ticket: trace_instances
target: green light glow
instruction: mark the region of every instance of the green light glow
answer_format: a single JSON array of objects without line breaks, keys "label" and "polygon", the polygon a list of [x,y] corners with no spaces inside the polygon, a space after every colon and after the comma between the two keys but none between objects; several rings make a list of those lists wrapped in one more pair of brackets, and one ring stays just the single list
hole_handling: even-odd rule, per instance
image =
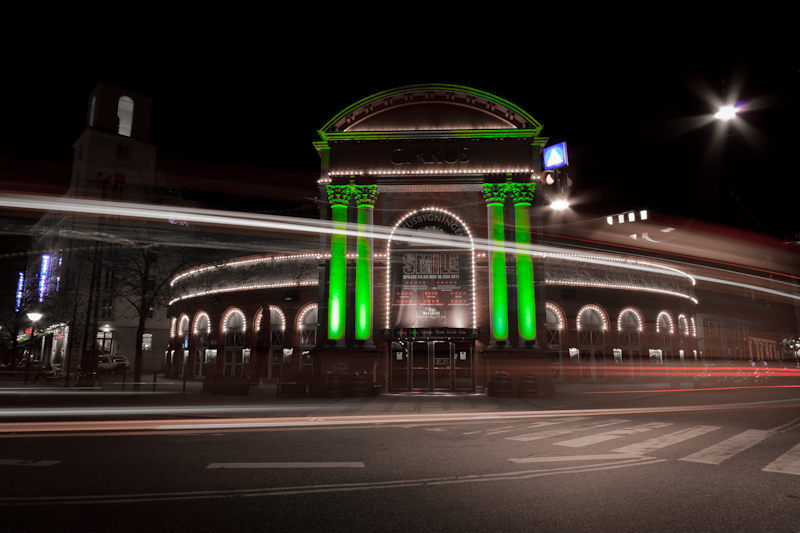
[{"label": "green light glow", "polygon": [[[534,340],[536,335],[535,308],[535,300],[533,282],[533,262],[530,254],[516,254],[517,297],[518,307],[518,324],[520,337],[528,342]],[[517,245],[526,249],[531,243],[529,208],[530,204],[523,202],[515,205],[515,238]]]},{"label": "green light glow", "polygon": [[507,282],[505,254],[502,250],[504,243],[503,205],[498,203],[489,203],[489,209],[490,237],[493,249],[490,253],[490,270],[492,302],[492,332],[495,339],[502,341],[508,339],[508,315]]},{"label": "green light glow", "polygon": [[368,237],[371,223],[371,214],[372,204],[358,205],[358,226],[356,276],[355,311],[355,334],[357,340],[369,340],[372,324],[372,286],[371,243]]},{"label": "green light glow", "polygon": [[[344,337],[345,329],[346,287],[346,250],[347,244],[345,235],[336,233],[331,238],[331,251],[329,285],[329,305],[328,328],[328,338],[332,340],[339,340]],[[334,229],[344,231],[347,220],[347,205],[331,204]]]}]

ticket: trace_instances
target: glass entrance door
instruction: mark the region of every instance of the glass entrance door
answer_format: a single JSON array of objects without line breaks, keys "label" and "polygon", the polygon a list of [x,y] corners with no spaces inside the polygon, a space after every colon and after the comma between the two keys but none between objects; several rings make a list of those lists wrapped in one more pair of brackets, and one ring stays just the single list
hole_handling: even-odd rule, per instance
[{"label": "glass entrance door", "polygon": [[411,357],[409,358],[411,366],[412,390],[430,390],[430,371],[428,342],[414,342],[411,346]]},{"label": "glass entrance door", "polygon": [[432,341],[415,341],[408,344],[394,343],[390,353],[391,363],[391,390],[438,391],[470,391],[474,389],[473,354],[473,341]]}]

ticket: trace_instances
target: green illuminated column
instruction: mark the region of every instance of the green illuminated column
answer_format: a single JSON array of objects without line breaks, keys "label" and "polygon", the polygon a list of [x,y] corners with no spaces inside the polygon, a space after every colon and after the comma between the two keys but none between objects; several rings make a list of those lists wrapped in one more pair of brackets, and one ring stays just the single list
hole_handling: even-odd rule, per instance
[{"label": "green illuminated column", "polygon": [[506,198],[507,184],[484,184],[484,198],[487,204],[487,214],[489,230],[489,237],[491,248],[489,252],[490,282],[491,341],[497,341],[503,343],[508,340],[508,307],[506,261],[504,249],[505,241],[503,206]]},{"label": "green illuminated column", "polygon": [[535,185],[510,183],[508,187],[515,210],[515,239],[517,247],[520,251],[516,255],[518,323],[520,342],[535,340],[536,333],[533,261],[529,251],[531,242],[530,219],[530,210],[534,197]]},{"label": "green illuminated column", "polygon": [[373,302],[373,271],[372,236],[373,210],[377,195],[377,185],[355,185],[354,190],[354,196],[358,211],[358,226],[357,249],[355,303],[355,338],[359,341],[370,341],[372,332]]},{"label": "green illuminated column", "polygon": [[328,200],[331,206],[331,218],[334,223],[335,234],[331,238],[329,278],[328,327],[328,340],[335,340],[337,345],[343,344],[345,333],[346,293],[346,259],[347,239],[344,231],[347,221],[347,208],[351,193],[351,185],[341,186],[327,185]]}]

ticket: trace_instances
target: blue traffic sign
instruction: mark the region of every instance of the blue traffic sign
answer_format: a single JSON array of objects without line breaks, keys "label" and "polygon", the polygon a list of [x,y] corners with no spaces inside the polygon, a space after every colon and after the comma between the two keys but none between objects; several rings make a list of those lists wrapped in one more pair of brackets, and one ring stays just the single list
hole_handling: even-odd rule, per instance
[{"label": "blue traffic sign", "polygon": [[568,165],[568,159],[566,142],[562,142],[545,148],[543,153],[544,165],[544,170],[550,170]]}]

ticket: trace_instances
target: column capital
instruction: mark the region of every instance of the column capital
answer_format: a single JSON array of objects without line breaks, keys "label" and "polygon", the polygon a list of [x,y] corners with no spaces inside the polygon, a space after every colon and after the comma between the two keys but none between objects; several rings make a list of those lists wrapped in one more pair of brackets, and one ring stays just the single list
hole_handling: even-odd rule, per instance
[{"label": "column capital", "polygon": [[535,183],[507,183],[508,192],[514,205],[525,203],[532,204],[534,199]]},{"label": "column capital", "polygon": [[377,185],[353,185],[353,196],[357,207],[374,207],[377,199],[378,190],[377,189]]},{"label": "column capital", "polygon": [[508,188],[506,183],[485,183],[484,188],[483,195],[487,205],[499,203],[502,204],[505,202]]},{"label": "column capital", "polygon": [[351,185],[327,185],[328,202],[333,205],[348,206],[352,193],[352,189]]}]

